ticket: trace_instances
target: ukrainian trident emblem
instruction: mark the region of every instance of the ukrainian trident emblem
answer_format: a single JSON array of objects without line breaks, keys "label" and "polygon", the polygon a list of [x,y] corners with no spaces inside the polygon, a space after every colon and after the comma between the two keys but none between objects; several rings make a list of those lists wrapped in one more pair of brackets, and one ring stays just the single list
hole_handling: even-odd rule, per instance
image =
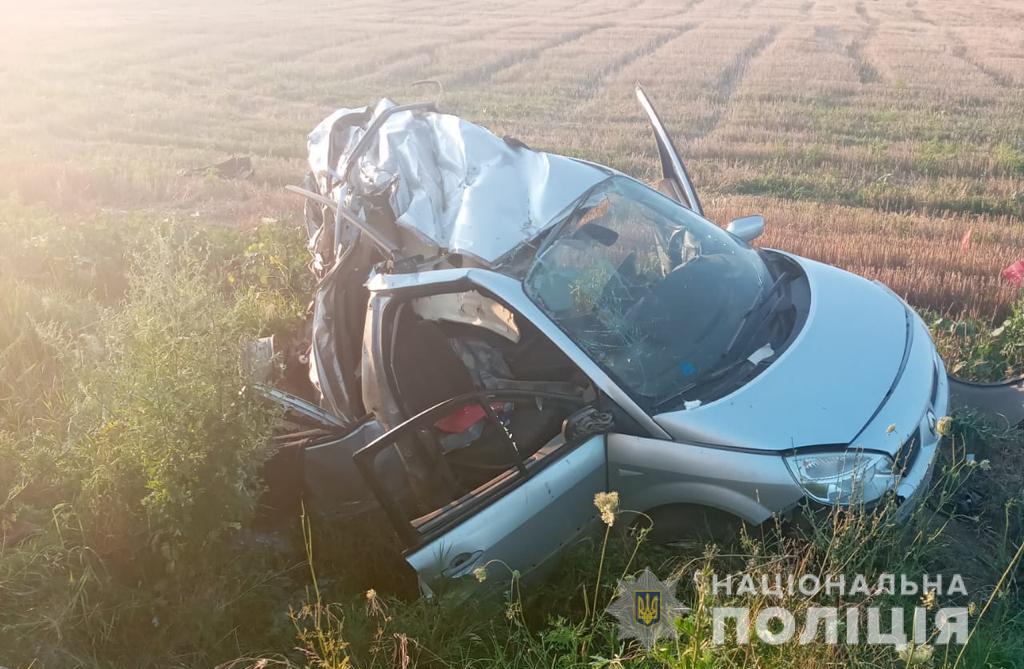
[{"label": "ukrainian trident emblem", "polygon": [[676,620],[690,610],[679,604],[674,595],[676,584],[675,580],[662,583],[649,569],[645,569],[636,579],[624,579],[619,582],[616,597],[607,611],[618,620],[620,627],[620,638],[636,638],[647,650],[651,649],[659,637],[676,638]]},{"label": "ukrainian trident emblem", "polygon": [[636,622],[648,628],[661,621],[661,591],[635,591],[634,595],[635,613],[634,617]]}]

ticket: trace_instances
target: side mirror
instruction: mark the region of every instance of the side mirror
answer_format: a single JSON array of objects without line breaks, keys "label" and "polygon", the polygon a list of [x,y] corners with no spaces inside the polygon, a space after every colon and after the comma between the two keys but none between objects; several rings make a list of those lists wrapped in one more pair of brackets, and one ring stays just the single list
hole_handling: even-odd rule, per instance
[{"label": "side mirror", "polygon": [[726,230],[743,240],[749,243],[760,236],[764,230],[764,219],[762,215],[757,214],[738,218],[733,220],[727,225]]}]

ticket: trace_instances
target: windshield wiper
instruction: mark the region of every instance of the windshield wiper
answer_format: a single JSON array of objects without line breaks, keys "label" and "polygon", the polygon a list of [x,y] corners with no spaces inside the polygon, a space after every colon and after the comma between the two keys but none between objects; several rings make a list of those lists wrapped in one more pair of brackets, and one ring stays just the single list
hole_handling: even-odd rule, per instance
[{"label": "windshield wiper", "polygon": [[[758,324],[761,318],[750,318],[756,314],[760,317],[766,306],[788,279],[792,278],[787,271],[783,270],[778,276],[768,290],[762,292],[741,318],[735,334],[723,353],[723,358],[731,358],[737,349],[742,349],[749,338],[747,331],[749,323]],[[741,360],[745,359],[744,355]]]},{"label": "windshield wiper", "polygon": [[720,380],[747,363],[756,368],[760,362],[756,363],[750,360],[750,354],[740,354],[739,357],[734,357],[736,350],[743,351],[750,335],[743,335],[746,328],[747,323],[757,323],[760,319],[750,319],[753,315],[761,313],[764,307],[786,282],[794,277],[784,270],[778,276],[768,290],[758,295],[754,302],[741,318],[740,326],[729,345],[721,356],[720,361],[731,360],[699,380],[689,384],[670,396],[658,402],[654,406],[655,412],[665,406],[676,402],[695,390]]},{"label": "windshield wiper", "polygon": [[700,380],[692,383],[686,386],[670,396],[656,403],[653,408],[655,413],[658,413],[661,408],[667,405],[673,404],[695,390],[708,385],[725,377],[737,368],[750,361],[745,357],[733,361],[717,369]]}]

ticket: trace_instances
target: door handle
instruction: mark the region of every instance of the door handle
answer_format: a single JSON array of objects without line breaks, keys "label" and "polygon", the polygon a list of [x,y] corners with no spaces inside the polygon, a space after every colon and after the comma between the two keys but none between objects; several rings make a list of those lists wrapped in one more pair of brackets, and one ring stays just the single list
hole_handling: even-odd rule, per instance
[{"label": "door handle", "polygon": [[452,558],[447,567],[441,572],[442,576],[453,579],[462,577],[470,573],[479,561],[483,554],[483,550],[477,550],[472,552],[464,552],[459,554]]}]

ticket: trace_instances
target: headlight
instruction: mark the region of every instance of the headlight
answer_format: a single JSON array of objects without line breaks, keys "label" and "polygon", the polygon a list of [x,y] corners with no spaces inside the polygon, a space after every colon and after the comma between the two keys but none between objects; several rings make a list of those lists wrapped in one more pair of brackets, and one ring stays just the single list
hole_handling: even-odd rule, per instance
[{"label": "headlight", "polygon": [[892,458],[884,454],[852,450],[840,452],[797,454],[786,457],[785,462],[794,478],[808,496],[821,503],[844,505],[854,502],[873,501],[892,488],[895,483]]}]

